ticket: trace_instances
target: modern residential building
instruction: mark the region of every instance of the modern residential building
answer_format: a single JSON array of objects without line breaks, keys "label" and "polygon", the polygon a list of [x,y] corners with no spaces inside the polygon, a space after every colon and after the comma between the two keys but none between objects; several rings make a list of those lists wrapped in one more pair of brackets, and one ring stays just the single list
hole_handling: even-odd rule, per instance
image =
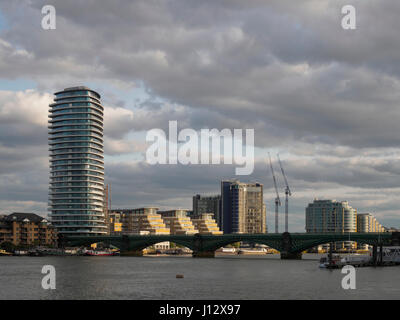
[{"label": "modern residential building", "polygon": [[224,233],[219,229],[219,228],[214,218],[214,217],[213,213],[203,213],[197,218],[193,218],[192,221],[193,224],[200,234],[220,235]]},{"label": "modern residential building", "polygon": [[263,201],[263,185],[259,183],[241,183],[239,180],[221,181],[221,203],[222,225],[222,230],[224,234],[231,233],[266,233],[266,207]]},{"label": "modern residential building", "polygon": [[192,235],[200,232],[194,227],[194,226],[191,220],[187,215],[186,210],[179,209],[177,210],[159,211],[158,213],[161,215],[166,227],[170,229],[170,234],[177,235]]},{"label": "modern residential building", "polygon": [[120,217],[122,225],[122,234],[149,234],[153,235],[170,234],[170,230],[166,226],[160,214],[157,213],[158,208],[154,207],[144,207],[146,208],[124,209],[116,209],[110,211],[110,217],[118,213],[121,215]]},{"label": "modern residential building", "polygon": [[[352,233],[357,232],[357,210],[350,206],[347,201],[339,202],[335,200],[320,200],[316,199],[311,203],[309,203],[306,209],[306,233],[327,233],[331,232],[340,233]],[[335,250],[346,248],[355,247],[355,243],[350,241],[345,242],[335,243]]]},{"label": "modern residential building", "polygon": [[221,195],[209,196],[203,196],[198,194],[193,197],[193,213],[192,218],[198,218],[204,213],[213,213],[215,219],[219,227],[223,226],[222,225],[221,204]]},{"label": "modern residential building", "polygon": [[104,168],[103,145],[103,107],[98,93],[85,86],[68,88],[55,93],[54,103],[50,104],[49,127],[50,164],[49,215],[53,224],[61,234],[86,236],[95,235],[103,235],[107,233],[107,227],[105,221],[105,214],[103,210],[104,202]]},{"label": "modern residential building", "polygon": [[385,232],[385,229],[377,220],[371,213],[359,213],[361,214],[357,214],[357,232],[365,233],[370,232]]},{"label": "modern residential building", "polygon": [[13,213],[3,217],[0,220],[0,242],[10,242],[15,245],[26,245],[28,246],[33,245],[52,246],[57,244],[57,231],[46,219],[33,213]]},{"label": "modern residential building", "polygon": [[[379,233],[387,231],[385,229],[377,220],[371,213],[359,213],[361,214],[357,214],[357,232],[364,233],[373,232],[377,232]],[[369,249],[370,245],[364,244],[359,243],[358,246],[359,249]]]}]

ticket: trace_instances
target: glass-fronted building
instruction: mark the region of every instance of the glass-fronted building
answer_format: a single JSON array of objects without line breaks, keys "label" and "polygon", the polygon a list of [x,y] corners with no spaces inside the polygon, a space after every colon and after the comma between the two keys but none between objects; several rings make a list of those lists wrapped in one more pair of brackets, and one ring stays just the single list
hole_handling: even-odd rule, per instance
[{"label": "glass-fronted building", "polygon": [[[352,233],[357,232],[357,210],[350,206],[347,201],[339,202],[335,200],[318,200],[316,199],[306,207],[306,233]],[[350,240],[345,242],[339,242],[335,243],[335,249],[348,248],[353,248],[356,244]]]},{"label": "glass-fronted building", "polygon": [[254,234],[267,232],[266,221],[266,207],[263,201],[263,185],[259,183],[243,183],[238,180],[226,180],[221,182],[221,211],[222,219],[221,228],[224,234],[237,233],[250,233]]},{"label": "glass-fronted building", "polygon": [[67,235],[101,235],[106,234],[107,230],[103,208],[104,204],[104,167],[103,144],[103,114],[104,110],[98,93],[86,87],[71,87],[55,93],[54,103],[50,104],[49,126],[50,168],[49,207],[51,221],[59,233]]},{"label": "glass-fronted building", "polygon": [[321,233],[331,232],[340,233],[357,232],[357,210],[353,208],[345,201],[340,202],[333,200],[314,200],[314,202],[309,204],[306,210],[306,232]]}]

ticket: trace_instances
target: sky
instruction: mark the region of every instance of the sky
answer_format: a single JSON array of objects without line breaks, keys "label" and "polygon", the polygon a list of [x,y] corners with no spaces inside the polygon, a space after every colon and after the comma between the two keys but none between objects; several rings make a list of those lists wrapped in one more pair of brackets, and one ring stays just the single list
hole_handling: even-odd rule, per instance
[{"label": "sky", "polygon": [[[293,194],[290,200],[289,231],[304,232],[305,208],[314,198],[347,201],[360,213],[371,212],[386,227],[400,227],[400,183],[400,134],[400,43],[398,39],[400,3],[395,0],[374,2],[351,0],[356,10],[356,30],[344,30],[341,25],[341,8],[349,1],[333,0],[303,0],[295,7],[292,0],[247,1],[231,0],[187,0],[183,1],[127,0],[45,0],[2,0],[0,4],[0,215],[18,211],[47,215],[49,171],[48,130],[48,106],[52,101],[54,92],[73,86],[85,85],[99,92],[105,109],[105,179],[112,187],[112,208],[157,206],[162,209],[191,208],[193,194],[219,194],[221,180],[237,178],[244,182],[257,181],[264,184],[264,200],[267,205],[267,222],[269,230],[273,231],[275,193],[267,159],[267,152],[272,154],[280,193],[284,197],[284,182],[275,157],[279,152]],[[145,141],[146,132],[154,128],[167,129],[170,120],[177,121],[179,130],[186,128],[254,129],[256,150],[256,168],[250,176],[235,176],[235,165],[149,165],[144,158],[149,144]],[[44,30],[41,26],[43,5],[53,5],[56,10],[56,30]],[[281,214],[280,227],[282,231],[284,218]]]}]

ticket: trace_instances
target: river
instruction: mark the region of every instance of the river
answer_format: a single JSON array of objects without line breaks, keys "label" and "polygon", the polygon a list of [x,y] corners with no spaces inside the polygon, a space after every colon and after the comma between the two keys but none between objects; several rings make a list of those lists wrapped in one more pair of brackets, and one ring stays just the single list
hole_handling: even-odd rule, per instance
[{"label": "river", "polygon": [[[343,290],[341,285],[342,279],[345,275],[339,270],[318,269],[319,256],[314,254],[305,254],[302,260],[280,260],[278,255],[256,256],[221,256],[214,258],[194,258],[185,256],[141,257],[0,257],[0,299],[173,299],[345,299],[400,299],[400,266],[384,267],[368,267],[356,269],[356,289]],[[53,265],[56,271],[56,290],[44,290],[41,285],[44,276],[41,272],[43,265]],[[184,279],[177,279],[176,274],[184,274]]]}]

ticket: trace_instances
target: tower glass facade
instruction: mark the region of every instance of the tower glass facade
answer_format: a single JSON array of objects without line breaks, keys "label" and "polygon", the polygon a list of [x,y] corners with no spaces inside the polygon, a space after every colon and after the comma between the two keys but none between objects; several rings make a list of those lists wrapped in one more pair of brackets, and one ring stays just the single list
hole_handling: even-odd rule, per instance
[{"label": "tower glass facade", "polygon": [[259,183],[242,183],[236,179],[231,181],[221,181],[221,201],[222,229],[224,234],[235,233],[267,233],[266,220],[266,207],[263,201],[263,185]]},{"label": "tower glass facade", "polygon": [[[350,233],[357,232],[357,210],[351,207],[347,201],[339,202],[335,200],[320,200],[316,199],[306,207],[306,233]],[[336,242],[333,248],[334,250],[355,248],[356,243],[352,241]],[[329,247],[325,246],[326,250]]]},{"label": "tower glass facade", "polygon": [[81,236],[102,235],[107,233],[104,211],[104,167],[103,144],[103,107],[98,93],[86,87],[71,87],[55,93],[54,103],[50,104],[49,137],[50,164],[49,213],[52,222],[60,234]]}]

